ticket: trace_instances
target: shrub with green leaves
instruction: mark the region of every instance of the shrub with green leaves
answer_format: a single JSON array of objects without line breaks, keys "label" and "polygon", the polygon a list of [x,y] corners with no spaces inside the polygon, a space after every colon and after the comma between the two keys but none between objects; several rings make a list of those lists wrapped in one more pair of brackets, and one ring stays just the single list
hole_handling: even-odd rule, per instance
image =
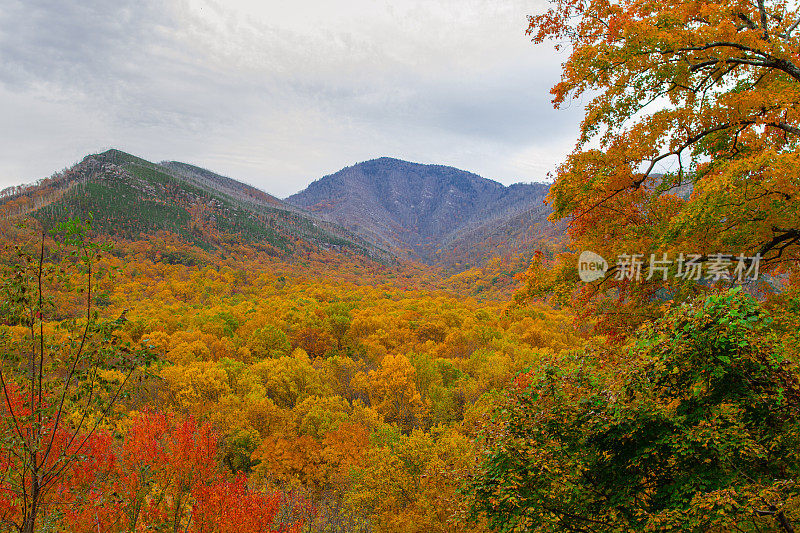
[{"label": "shrub with green leaves", "polygon": [[534,371],[520,376],[485,434],[485,460],[471,487],[475,515],[485,515],[492,526],[503,531],[791,531],[800,520],[800,393],[798,371],[771,330],[771,319],[755,300],[735,289],[668,310],[662,318],[641,330],[621,355],[597,357],[587,353],[565,353]]}]

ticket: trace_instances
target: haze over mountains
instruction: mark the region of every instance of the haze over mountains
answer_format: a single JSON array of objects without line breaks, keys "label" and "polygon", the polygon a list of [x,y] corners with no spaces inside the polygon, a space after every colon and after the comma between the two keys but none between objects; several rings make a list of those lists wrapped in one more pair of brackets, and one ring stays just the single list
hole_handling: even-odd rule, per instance
[{"label": "haze over mountains", "polygon": [[532,250],[539,242],[557,240],[562,234],[561,228],[547,221],[550,210],[543,201],[549,187],[545,184],[518,184],[507,186],[452,167],[420,164],[385,157],[353,165],[315,181],[304,190],[283,201],[256,188],[196,166],[174,161],[153,163],[117,150],[87,156],[81,163],[33,186],[13,188],[0,192],[0,209],[4,216],[31,214],[42,220],[53,219],[66,211],[83,216],[93,213],[97,232],[133,239],[162,230],[172,232],[206,249],[235,243],[265,247],[275,254],[292,254],[297,248],[340,249],[385,261],[397,258],[447,266],[475,264],[494,256],[515,256]]}]

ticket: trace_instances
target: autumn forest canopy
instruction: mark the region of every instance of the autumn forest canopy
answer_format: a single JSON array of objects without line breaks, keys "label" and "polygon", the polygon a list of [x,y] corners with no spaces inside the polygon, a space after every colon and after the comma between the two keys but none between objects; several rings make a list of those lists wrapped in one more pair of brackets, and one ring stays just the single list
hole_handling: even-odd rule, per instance
[{"label": "autumn forest canopy", "polygon": [[[201,168],[174,162],[155,164],[116,150],[96,154],[36,185],[0,192],[0,531],[39,532],[563,532],[793,532],[800,527],[800,14],[792,2],[749,1],[552,0],[546,11],[529,16],[531,47],[555,43],[563,55],[562,79],[551,91],[557,108],[579,101],[586,109],[574,150],[554,172],[544,212],[542,185],[506,187],[456,169],[381,158],[318,180],[295,205]],[[392,202],[366,205],[391,190]]]}]

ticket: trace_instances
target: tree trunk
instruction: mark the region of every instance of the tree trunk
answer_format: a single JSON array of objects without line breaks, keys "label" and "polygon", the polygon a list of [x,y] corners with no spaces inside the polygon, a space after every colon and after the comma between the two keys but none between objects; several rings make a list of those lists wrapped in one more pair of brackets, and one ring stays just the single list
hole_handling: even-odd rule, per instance
[{"label": "tree trunk", "polygon": [[794,533],[794,529],[792,525],[786,517],[782,510],[776,515],[776,519],[784,530],[788,533]]}]

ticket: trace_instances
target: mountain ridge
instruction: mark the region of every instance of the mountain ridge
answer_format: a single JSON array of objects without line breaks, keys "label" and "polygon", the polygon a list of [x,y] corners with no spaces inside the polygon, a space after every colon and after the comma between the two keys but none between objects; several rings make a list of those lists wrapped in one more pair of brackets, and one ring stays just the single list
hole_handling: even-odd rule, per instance
[{"label": "mountain ridge", "polygon": [[[543,203],[550,185],[542,183],[518,183],[508,186],[470,172],[443,165],[415,163],[389,157],[380,157],[352,165],[314,181],[304,190],[288,197],[284,200],[362,235],[366,239],[388,247],[403,257],[431,263],[450,264],[462,262],[452,254],[459,250],[467,262],[478,262],[491,256],[516,252],[539,237],[551,238],[563,233],[561,228],[547,220],[551,210]],[[520,216],[531,223],[524,229],[508,227],[508,221]],[[543,228],[527,231],[528,227],[537,224]]]},{"label": "mountain ridge", "polygon": [[462,270],[497,256],[517,259],[564,236],[562,227],[549,221],[550,208],[543,202],[550,185],[542,183],[518,183],[507,186],[467,171],[444,165],[415,163],[391,157],[381,157],[352,165],[313,181],[307,188],[282,200],[255,187],[194,165],[170,160],[154,163],[114,148],[103,152],[89,155],[75,165],[33,185],[8,188],[0,193],[0,217],[30,214],[45,222],[66,211],[84,217],[95,212],[97,232],[127,238],[166,230],[206,249],[239,243],[263,247],[276,255],[291,254],[296,245],[347,250],[384,261],[411,260]]},{"label": "mountain ridge", "polygon": [[94,213],[94,230],[100,234],[131,239],[163,230],[173,233],[202,248],[215,248],[239,244],[252,244],[274,255],[286,255],[301,247],[348,250],[382,260],[393,260],[390,255],[339,226],[322,221],[256,188],[199,167],[179,162],[154,163],[116,149],[111,149],[101,153],[89,155],[73,166],[33,185],[16,187],[0,199],[0,217],[31,215],[48,225],[66,214],[85,218]]}]

